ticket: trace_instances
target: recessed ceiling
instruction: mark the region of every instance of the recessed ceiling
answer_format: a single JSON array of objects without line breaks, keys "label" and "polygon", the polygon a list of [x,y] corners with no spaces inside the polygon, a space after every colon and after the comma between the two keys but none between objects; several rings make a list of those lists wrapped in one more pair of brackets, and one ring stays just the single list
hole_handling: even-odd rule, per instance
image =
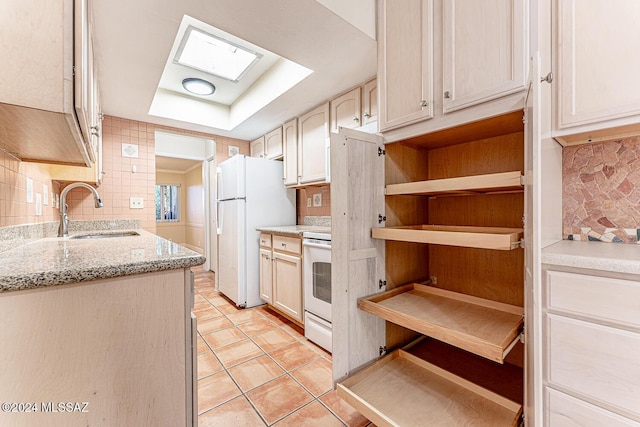
[{"label": "recessed ceiling", "polygon": [[[355,0],[347,6],[336,0],[236,0],[218,0],[211,2],[196,0],[137,0],[133,2],[122,0],[111,0],[102,2],[92,2],[93,31],[98,81],[104,113],[118,117],[249,140],[264,134],[290,119],[375,76],[376,72],[376,41],[372,38],[375,16],[375,0]],[[200,108],[193,108],[192,97],[168,87],[162,76],[167,63],[173,61],[172,50],[185,15],[313,71],[309,76],[283,94],[260,106],[256,100],[264,95],[258,92],[254,98],[242,96],[235,101],[218,99],[214,102],[201,102]],[[170,108],[184,112],[179,118],[167,118],[168,114],[148,114],[157,94],[161,97],[171,95]],[[229,110],[229,121],[238,124],[230,130],[210,124],[211,115],[220,114],[220,110]],[[240,111],[255,111],[243,119]],[[236,111],[228,106],[246,104]],[[221,96],[232,96],[218,88]],[[275,64],[281,64],[283,60],[276,60]]]},{"label": "recessed ceiling", "polygon": [[[177,32],[149,111],[150,115],[189,122],[230,132],[248,118],[290,89],[312,73],[309,69],[279,56],[265,49],[189,16],[185,15]],[[256,59],[245,72],[240,72],[237,78],[230,79],[204,71],[208,67],[205,63],[196,68],[178,63],[177,59],[183,55],[187,37],[195,34],[204,37],[208,36],[241,47],[247,51],[255,53]],[[212,95],[195,95],[184,88],[182,82],[190,78],[198,78],[212,83],[216,89]],[[208,53],[199,53],[203,58]],[[200,58],[192,57],[194,61]]]}]

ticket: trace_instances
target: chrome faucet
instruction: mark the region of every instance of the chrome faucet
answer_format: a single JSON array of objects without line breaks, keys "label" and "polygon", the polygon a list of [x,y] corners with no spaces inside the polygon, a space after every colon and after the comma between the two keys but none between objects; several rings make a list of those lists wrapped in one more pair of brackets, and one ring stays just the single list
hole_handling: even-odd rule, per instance
[{"label": "chrome faucet", "polygon": [[58,237],[68,237],[68,225],[69,221],[67,215],[68,206],[66,203],[66,197],[69,192],[73,189],[78,187],[82,187],[90,190],[93,194],[96,208],[102,208],[103,204],[99,195],[96,189],[88,184],[82,183],[73,183],[64,188],[61,194],[60,199],[60,221],[58,233]]}]

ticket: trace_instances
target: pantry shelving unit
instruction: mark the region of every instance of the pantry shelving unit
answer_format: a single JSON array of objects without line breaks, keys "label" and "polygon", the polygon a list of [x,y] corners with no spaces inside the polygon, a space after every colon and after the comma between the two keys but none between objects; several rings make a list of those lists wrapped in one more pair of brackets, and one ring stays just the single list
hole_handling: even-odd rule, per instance
[{"label": "pantry shelving unit", "polygon": [[[509,126],[492,126],[493,120],[473,125],[474,129],[483,128],[483,138],[474,138],[472,129],[463,127],[387,144],[376,152],[384,154],[383,210],[370,214],[365,211],[362,182],[373,179],[369,171],[358,170],[367,154],[352,143],[353,161],[343,168],[364,181],[349,181],[354,188],[352,199],[336,197],[336,225],[351,221],[353,228],[339,231],[351,237],[346,263],[357,278],[347,290],[347,300],[358,294],[356,314],[350,307],[348,333],[361,347],[367,338],[377,336],[372,318],[383,319],[385,340],[379,351],[387,354],[344,378],[336,374],[338,394],[378,426],[425,425],[468,425],[513,426],[521,422],[524,388],[524,327],[526,320],[524,305],[524,178],[524,131],[520,114],[510,114],[501,119],[509,121]],[[374,253],[380,253],[379,244],[383,245],[384,276],[374,290],[357,281],[370,280]],[[370,243],[355,230],[363,221],[370,225],[368,232]],[[349,149],[331,145],[337,156],[349,158]],[[360,350],[349,350],[350,364],[363,367],[356,363]],[[341,211],[343,206],[358,207],[352,212]],[[417,338],[420,344],[406,346]],[[499,384],[510,384],[507,391]],[[375,162],[375,155],[366,161]]]}]

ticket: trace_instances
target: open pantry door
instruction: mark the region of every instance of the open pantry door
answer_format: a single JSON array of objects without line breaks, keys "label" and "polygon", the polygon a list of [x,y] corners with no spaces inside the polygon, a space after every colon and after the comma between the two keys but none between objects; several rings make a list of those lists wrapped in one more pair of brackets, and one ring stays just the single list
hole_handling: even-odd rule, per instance
[{"label": "open pantry door", "polygon": [[385,346],[385,320],[359,310],[357,306],[358,299],[381,291],[379,284],[385,280],[385,241],[371,238],[371,228],[379,226],[379,215],[384,217],[384,139],[379,136],[342,128],[339,134],[332,134],[330,147],[331,167],[332,267],[333,372],[334,382],[347,377],[353,370],[379,357],[381,347]]}]

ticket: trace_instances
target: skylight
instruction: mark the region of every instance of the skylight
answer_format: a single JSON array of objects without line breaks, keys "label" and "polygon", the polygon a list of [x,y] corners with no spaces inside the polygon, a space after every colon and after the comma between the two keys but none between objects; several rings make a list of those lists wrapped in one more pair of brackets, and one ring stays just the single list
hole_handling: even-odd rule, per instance
[{"label": "skylight", "polygon": [[186,31],[174,61],[180,64],[235,82],[239,81],[242,76],[262,55],[259,54],[193,27],[189,26]]}]

